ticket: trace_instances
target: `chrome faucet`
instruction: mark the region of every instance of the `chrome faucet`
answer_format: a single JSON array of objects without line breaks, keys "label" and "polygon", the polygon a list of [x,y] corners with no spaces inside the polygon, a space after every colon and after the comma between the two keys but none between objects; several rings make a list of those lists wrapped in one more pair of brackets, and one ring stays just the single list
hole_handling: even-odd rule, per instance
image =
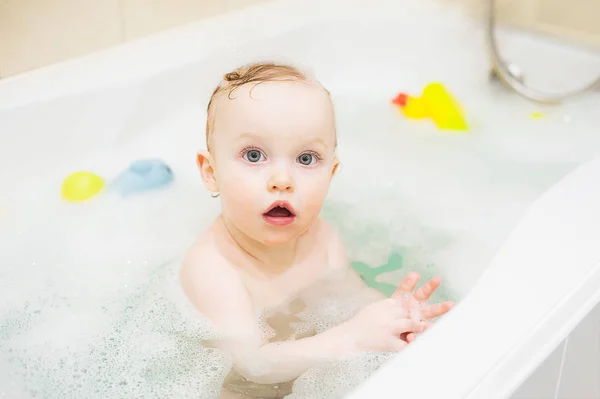
[{"label": "chrome faucet", "polygon": [[524,75],[518,65],[511,63],[505,63],[500,57],[495,35],[496,24],[495,0],[488,0],[488,15],[487,38],[492,65],[492,70],[490,76],[493,80],[499,80],[516,92],[527,99],[537,102],[550,104],[559,103],[569,98],[594,90],[600,91],[600,76],[592,82],[578,89],[569,92],[557,93],[549,93],[543,92],[530,88],[525,84]]}]

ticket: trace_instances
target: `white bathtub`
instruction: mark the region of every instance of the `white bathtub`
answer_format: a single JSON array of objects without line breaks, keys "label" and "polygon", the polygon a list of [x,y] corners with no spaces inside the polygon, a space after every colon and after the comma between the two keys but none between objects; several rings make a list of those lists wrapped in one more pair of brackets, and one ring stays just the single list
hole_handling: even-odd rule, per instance
[{"label": "white bathtub", "polygon": [[[462,16],[458,8],[405,0],[303,2],[302,7],[290,0],[271,2],[167,32],[95,54],[0,81],[0,228],[17,232],[38,225],[18,204],[39,203],[38,193],[57,192],[57,198],[48,199],[48,209],[57,206],[60,177],[75,169],[90,168],[112,176],[125,165],[106,162],[109,157],[150,132],[157,140],[133,151],[142,156],[164,155],[181,169],[199,197],[205,195],[198,181],[191,180],[193,152],[202,145],[205,103],[219,77],[231,68],[256,59],[273,58],[310,67],[334,96],[339,121],[342,170],[332,189],[333,196],[351,205],[378,203],[372,219],[385,220],[385,212],[400,212],[403,229],[391,228],[389,239],[404,243],[403,233],[414,247],[426,247],[429,242],[449,240],[450,244],[422,250],[421,259],[431,263],[460,302],[457,307],[420,339],[358,387],[349,398],[405,397],[410,398],[600,397],[600,308],[593,309],[600,300],[600,133],[599,94],[589,94],[560,107],[540,108],[487,81],[489,68],[482,27]],[[520,34],[506,34],[507,51],[524,69],[531,82],[558,89],[600,69],[600,57],[573,49],[560,47]],[[427,82],[439,80],[447,84],[465,106],[473,133],[464,136],[441,133],[428,124],[405,120],[388,103],[399,90],[417,94]],[[169,133],[184,137],[168,151],[160,154],[161,143],[168,143]],[[370,160],[366,172],[351,159],[362,156]],[[387,256],[373,243],[371,260]],[[362,172],[373,178],[357,184],[353,177]],[[545,113],[542,119],[529,118],[534,110]],[[562,341],[576,330],[567,347]],[[6,251],[20,241],[4,243]],[[38,205],[38,216],[49,210]],[[0,257],[5,266],[12,260]]]}]

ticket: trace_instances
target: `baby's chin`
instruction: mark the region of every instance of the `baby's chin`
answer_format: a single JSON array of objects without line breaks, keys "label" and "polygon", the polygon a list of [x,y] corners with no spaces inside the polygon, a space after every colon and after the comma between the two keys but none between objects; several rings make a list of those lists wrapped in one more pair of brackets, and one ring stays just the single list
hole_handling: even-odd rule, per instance
[{"label": "baby's chin", "polygon": [[298,231],[295,229],[289,229],[285,232],[284,228],[279,231],[276,230],[271,232],[265,233],[260,234],[257,240],[263,245],[267,247],[275,248],[279,247],[283,247],[289,244],[299,237],[302,233],[302,231]]}]

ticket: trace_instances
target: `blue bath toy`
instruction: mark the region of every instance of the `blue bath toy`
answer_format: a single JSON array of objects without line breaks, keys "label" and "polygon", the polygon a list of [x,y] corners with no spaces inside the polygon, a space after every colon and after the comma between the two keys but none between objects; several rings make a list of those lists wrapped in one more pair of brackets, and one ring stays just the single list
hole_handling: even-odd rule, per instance
[{"label": "blue bath toy", "polygon": [[402,267],[402,256],[396,253],[393,253],[389,256],[387,264],[374,268],[364,263],[356,261],[357,262],[352,262],[353,269],[358,273],[365,283],[366,285],[379,291],[389,298],[397,288],[398,286],[387,283],[375,281],[377,277],[382,274],[398,270]]},{"label": "blue bath toy", "polygon": [[174,177],[171,169],[163,161],[156,159],[144,159],[134,161],[126,170],[113,181],[112,187],[124,196],[160,188],[167,185],[173,181]]}]

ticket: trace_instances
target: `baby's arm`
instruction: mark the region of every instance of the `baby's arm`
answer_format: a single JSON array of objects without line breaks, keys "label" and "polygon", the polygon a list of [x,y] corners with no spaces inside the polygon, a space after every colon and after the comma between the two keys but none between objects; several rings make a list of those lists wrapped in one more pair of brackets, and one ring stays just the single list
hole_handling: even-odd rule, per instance
[{"label": "baby's arm", "polygon": [[[423,320],[427,321],[442,316],[454,306],[453,302],[449,301],[428,305],[427,301],[440,284],[440,279],[436,276],[423,285],[414,293],[419,277],[418,273],[412,272],[405,277],[392,297],[398,297],[403,298],[402,303],[410,314],[411,319],[416,321]],[[339,234],[331,226],[327,225],[330,247],[330,267],[335,271],[334,275],[343,276],[336,282],[344,291],[344,295],[368,294],[370,300],[379,300],[386,297],[382,293],[366,285],[352,267],[347,257]],[[415,331],[401,335],[401,339],[411,343],[416,338]],[[432,325],[428,321],[427,326]]]},{"label": "baby's arm", "polygon": [[354,343],[344,327],[339,326],[314,336],[298,340],[264,344],[250,297],[237,273],[229,263],[213,250],[206,248],[202,249],[197,247],[187,256],[182,269],[181,281],[185,291],[193,304],[224,334],[223,338],[215,342],[216,346],[227,351],[232,355],[234,368],[246,378],[258,383],[275,383],[288,381],[297,377],[311,367],[324,360],[351,353],[355,350]]}]

